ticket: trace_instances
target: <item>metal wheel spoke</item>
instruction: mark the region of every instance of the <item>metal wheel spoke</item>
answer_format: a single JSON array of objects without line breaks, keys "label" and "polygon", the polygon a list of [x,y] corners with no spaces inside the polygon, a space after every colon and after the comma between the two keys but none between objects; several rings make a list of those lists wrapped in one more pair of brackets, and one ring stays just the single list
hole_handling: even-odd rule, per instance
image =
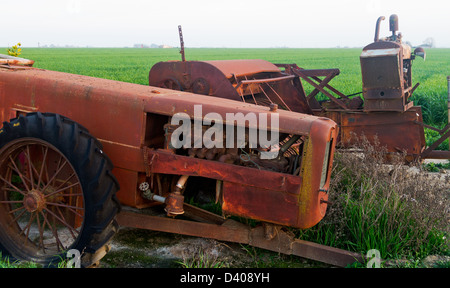
[{"label": "metal wheel spoke", "polygon": [[72,177],[76,175],[76,174],[74,171],[65,181],[56,188],[57,190],[59,189],[68,182],[69,182],[69,181]]},{"label": "metal wheel spoke", "polygon": [[61,172],[64,167],[68,162],[66,161],[64,161],[64,164],[59,167],[57,171],[56,171],[52,177],[47,183],[43,189],[42,187],[42,192],[45,192],[46,188],[47,189],[50,184],[51,183],[55,180],[57,175]]},{"label": "metal wheel spoke", "polygon": [[37,214],[32,213],[30,216],[29,222],[28,223],[24,228],[19,234],[19,236],[23,234],[25,231],[26,229],[26,235],[23,236],[25,236],[24,243],[22,244],[26,245],[28,241],[29,233],[31,229],[31,225],[33,221],[35,215]]},{"label": "metal wheel spoke", "polygon": [[[44,218],[44,222],[47,223],[47,224],[51,230],[54,238],[55,238],[57,249],[59,251],[61,251],[60,246],[63,247],[63,246],[60,240],[59,239],[57,232],[54,228],[49,222],[45,214],[43,213]],[[50,210],[46,210],[47,212]]]},{"label": "metal wheel spoke", "polygon": [[[12,162],[13,167],[12,167],[8,165],[8,167],[16,172],[19,176],[22,181],[22,182],[27,190],[27,191],[31,190],[27,187],[29,186],[25,183],[27,183],[27,180],[30,184],[32,182],[22,174],[19,170],[14,160],[10,154],[9,157],[11,164]],[[26,178],[26,182],[24,178]]]},{"label": "metal wheel spoke", "polygon": [[78,231],[71,226],[63,219],[62,219],[57,215],[50,210],[48,209],[46,209],[46,213],[47,212],[50,214],[62,224],[71,230],[75,231],[75,232],[79,233]]},{"label": "metal wheel spoke", "polygon": [[26,211],[26,209],[23,210],[25,211],[23,211],[17,216],[8,223],[8,225],[10,228],[13,223],[17,223],[17,221],[21,216],[22,218],[22,216]]},{"label": "metal wheel spoke", "polygon": [[[69,225],[66,227],[70,228],[68,229],[71,234],[74,240],[78,236],[74,236],[76,235],[72,232],[75,231],[78,235],[79,233],[79,231],[78,231]],[[63,216],[61,211],[59,207],[57,207],[58,212],[63,219],[65,217]]]},{"label": "metal wheel spoke", "polygon": [[60,189],[53,192],[45,195],[46,199],[47,198],[60,192],[62,192],[72,187],[76,186],[80,184],[81,183],[77,182],[75,183],[63,188],[64,189]]},{"label": "metal wheel spoke", "polygon": [[[38,250],[41,245],[42,245],[42,249],[45,254],[45,246],[43,241],[44,237],[44,234],[45,220],[43,224],[42,222],[42,228],[39,219],[39,213],[37,216],[37,221],[39,233],[39,239]],[[39,212],[42,213],[42,212],[43,211]]]},{"label": "metal wheel spoke", "polygon": [[39,175],[37,187],[40,187],[41,182],[42,178],[43,170],[44,172],[44,167],[46,167],[45,163],[47,156],[48,150],[48,146],[45,147],[45,151],[44,153],[41,167]]},{"label": "metal wheel spoke", "polygon": [[15,209],[8,212],[8,214],[12,214],[22,209],[26,209],[24,208],[26,207],[23,206],[19,207]]},{"label": "metal wheel spoke", "polygon": [[61,203],[47,203],[47,205],[55,206],[60,207],[66,208],[74,214],[76,214],[76,215],[81,217],[84,216],[80,214],[75,210],[80,210],[84,211],[84,208],[75,206],[73,206]]},{"label": "metal wheel spoke", "polygon": [[80,193],[71,193],[67,194],[63,193],[60,193],[59,196],[64,197],[62,196],[67,197],[77,196],[81,196],[84,194]]},{"label": "metal wheel spoke", "polygon": [[7,184],[14,189],[14,191],[18,192],[24,196],[25,196],[25,193],[10,182],[8,181],[0,175],[0,180],[1,180]]},{"label": "metal wheel spoke", "polygon": [[29,148],[29,145],[26,146],[26,152],[28,153],[25,153],[27,158],[28,162],[30,177],[31,189],[34,189],[33,171],[34,167],[31,160]]},{"label": "metal wheel spoke", "polygon": [[0,200],[0,204],[8,204],[17,203],[21,203],[24,201],[12,200]]},{"label": "metal wheel spoke", "polygon": [[[5,190],[4,191],[4,192],[8,191],[11,192],[15,192],[16,191],[17,193],[17,190],[12,188],[5,187],[1,189]],[[5,195],[7,195],[6,193]]]}]

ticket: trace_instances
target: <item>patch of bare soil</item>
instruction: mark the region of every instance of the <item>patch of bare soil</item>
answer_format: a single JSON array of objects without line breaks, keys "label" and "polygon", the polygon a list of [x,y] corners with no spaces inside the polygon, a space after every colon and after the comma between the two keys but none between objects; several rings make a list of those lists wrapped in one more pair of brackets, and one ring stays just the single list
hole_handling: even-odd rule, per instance
[{"label": "patch of bare soil", "polygon": [[331,267],[328,265],[299,257],[281,254],[236,243],[232,243],[168,233],[130,228],[121,228],[111,242],[111,249],[101,261],[99,267],[106,268],[173,268],[192,267],[215,268],[266,268],[270,267],[291,268]]},{"label": "patch of bare soil", "polygon": [[130,228],[121,228],[118,233],[111,242],[111,250],[101,261],[101,267],[124,268],[168,268],[183,267],[182,263],[194,258],[201,253],[209,262],[226,263],[231,266],[243,266],[252,261],[252,257],[245,252],[238,244],[233,243],[229,244],[222,243],[211,239],[206,239],[186,236],[161,232]]}]

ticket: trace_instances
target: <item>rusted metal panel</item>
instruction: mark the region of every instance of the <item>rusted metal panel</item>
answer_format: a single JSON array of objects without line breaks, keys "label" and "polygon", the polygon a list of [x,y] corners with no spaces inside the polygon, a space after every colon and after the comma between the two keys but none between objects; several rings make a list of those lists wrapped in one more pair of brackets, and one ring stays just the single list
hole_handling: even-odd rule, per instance
[{"label": "rusted metal panel", "polygon": [[[302,177],[245,167],[238,168],[234,165],[177,155],[160,150],[148,150],[148,158],[151,163],[149,170],[153,173],[161,173],[166,174],[200,176],[224,181],[223,192],[223,202],[222,209],[227,213],[244,217],[253,218],[279,224],[302,228],[308,228],[318,223],[325,215],[328,197],[327,192],[329,185],[332,161],[326,162],[326,183],[321,187],[320,178],[326,146],[326,142],[336,138],[336,131],[329,129],[324,142],[309,143],[310,147],[309,152],[303,155]],[[315,134],[323,131],[322,127],[316,126]],[[333,156],[334,148],[330,148],[330,160]]]},{"label": "rusted metal panel", "polygon": [[[158,173],[178,175],[183,175],[198,176],[235,183],[242,183],[252,187],[267,188],[294,194],[298,194],[300,185],[302,181],[301,177],[269,171],[261,170],[254,168],[245,167],[228,164],[217,161],[212,161],[179,155],[174,154],[162,150],[148,150],[149,167],[150,173]],[[171,166],[166,164],[171,162]]]},{"label": "rusted metal panel", "polygon": [[384,56],[390,56],[397,57],[399,53],[400,48],[391,48],[387,49],[381,49],[365,50],[361,53],[360,57],[362,58],[366,58]]},{"label": "rusted metal panel", "polygon": [[126,83],[71,74],[37,69],[14,71],[0,69],[1,76],[0,81],[5,84],[4,88],[6,95],[14,95],[14,97],[5,97],[5,106],[1,108],[14,107],[18,104],[33,107],[40,111],[59,113],[70,118],[86,127],[98,138],[115,143],[139,148],[141,141],[141,127],[144,119],[142,98],[132,95],[139,92],[139,85],[130,85]]},{"label": "rusted metal panel", "polygon": [[18,57],[16,57],[8,55],[0,54],[0,65],[22,65],[32,67],[35,61]]},{"label": "rusted metal panel", "polygon": [[[210,95],[227,95],[226,98],[234,100],[240,100],[240,96],[220,69],[208,63],[196,61],[170,61],[168,62],[159,62],[153,66],[149,73],[149,85],[176,90],[192,92],[199,94]],[[203,80],[205,83],[201,89],[194,85],[193,84]]]},{"label": "rusted metal panel", "polygon": [[[227,114],[234,114],[243,113],[244,116],[248,113],[254,113],[259,118],[260,114],[270,115],[270,107],[259,106],[252,104],[239,102],[226,99],[211,98],[207,96],[194,94],[177,93],[173,91],[161,89],[161,94],[154,95],[146,100],[144,109],[145,111],[170,116],[176,113],[184,113],[192,119],[195,119],[194,106],[200,104],[202,105],[202,113],[205,115],[211,112],[216,113],[220,116],[224,125],[235,125],[234,121],[227,121]],[[326,119],[319,120],[316,116],[281,110],[281,109],[276,111],[279,113],[279,128],[275,127],[271,121],[271,117],[267,117],[267,130],[276,129],[281,133],[286,133],[300,135],[310,135],[311,125],[315,122],[327,122],[329,127],[333,127],[335,123]],[[246,121],[246,127],[258,129],[254,126],[249,126]]]},{"label": "rusted metal panel", "polygon": [[[196,176],[220,180],[224,181],[223,188],[223,203],[222,208],[225,213],[292,226],[297,226],[299,196],[302,182],[300,177],[291,175],[245,167],[240,167],[237,169],[235,165],[177,155],[160,150],[158,151],[148,151],[148,158],[152,164],[149,169],[152,173],[177,174]],[[269,207],[276,207],[277,213]],[[309,215],[301,215],[305,218]],[[168,166],[166,163],[172,163]]]},{"label": "rusted metal panel", "polygon": [[364,107],[364,111],[396,111],[403,112],[410,108],[413,104],[408,102],[408,99],[411,95],[411,48],[407,45],[401,43],[401,41],[378,41],[364,47],[360,57],[363,88],[363,95],[365,100]]},{"label": "rusted metal panel", "polygon": [[344,113],[337,111],[330,111],[319,114],[325,117],[328,117],[339,123],[341,146],[348,147],[361,143],[361,137],[364,136],[368,141],[374,145],[379,145],[386,148],[388,152],[406,152],[410,160],[418,158],[426,146],[424,131],[422,126],[416,122],[422,122],[421,108],[416,106],[403,113],[397,112],[378,112],[374,113],[354,112]]},{"label": "rusted metal panel", "polygon": [[[331,162],[334,156],[334,147],[337,137],[338,129],[334,129],[325,131],[324,126],[316,125],[311,129],[313,134],[321,134],[326,141],[317,142],[309,138],[307,144],[307,148],[303,156],[300,173],[304,179],[309,179],[310,181],[304,183],[301,189],[299,207],[298,228],[308,228],[313,226],[319,222],[325,215],[327,206],[329,183],[331,176]],[[321,179],[318,175],[326,176],[326,180],[323,184]],[[322,175],[323,170],[326,170],[325,175]],[[324,155],[328,153],[328,158]]]},{"label": "rusted metal panel", "polygon": [[291,79],[290,75],[281,72],[278,66],[266,61],[257,59],[253,60],[233,60],[211,61],[177,61],[159,62],[152,67],[149,73],[149,85],[176,90],[192,92],[198,94],[209,95],[229,99],[267,106],[271,103],[275,103],[288,110],[304,113],[311,112],[306,100],[301,82]]},{"label": "rusted metal panel", "polygon": [[[222,210],[225,214],[238,216],[257,220],[270,222],[282,225],[294,227],[298,227],[299,207],[299,198],[298,191],[296,194],[279,191],[268,188],[253,187],[243,184],[238,184],[224,181],[223,190],[223,199]],[[306,218],[310,215],[300,215]],[[299,186],[297,190],[301,190]]]},{"label": "rusted metal panel", "polygon": [[118,180],[120,185],[120,189],[117,193],[117,197],[123,205],[135,207],[149,206],[146,200],[138,193],[129,193],[133,191],[136,191],[136,187],[138,182],[138,172],[116,167],[112,171],[114,175]]},{"label": "rusted metal panel", "polygon": [[271,63],[267,61],[259,59],[243,59],[243,60],[211,61],[205,61],[205,63],[212,65],[218,69],[223,73],[226,78],[230,78],[235,76],[238,77],[260,73],[265,72],[280,72],[278,67]]}]

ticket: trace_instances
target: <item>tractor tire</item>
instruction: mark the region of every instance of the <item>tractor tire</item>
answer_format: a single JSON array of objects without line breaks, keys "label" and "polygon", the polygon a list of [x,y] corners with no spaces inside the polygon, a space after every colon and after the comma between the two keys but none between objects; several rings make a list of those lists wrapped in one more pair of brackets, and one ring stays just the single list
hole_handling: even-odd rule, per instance
[{"label": "tractor tire", "polygon": [[[19,260],[30,261],[41,264],[45,267],[58,265],[63,260],[80,265],[77,267],[89,267],[96,264],[105,253],[105,248],[118,228],[115,218],[120,209],[120,204],[116,197],[119,185],[112,173],[113,166],[109,158],[103,153],[101,143],[89,134],[88,130],[75,122],[58,114],[37,112],[21,116],[3,124],[0,134],[0,244],[1,256]],[[79,255],[78,259],[69,258]]]}]

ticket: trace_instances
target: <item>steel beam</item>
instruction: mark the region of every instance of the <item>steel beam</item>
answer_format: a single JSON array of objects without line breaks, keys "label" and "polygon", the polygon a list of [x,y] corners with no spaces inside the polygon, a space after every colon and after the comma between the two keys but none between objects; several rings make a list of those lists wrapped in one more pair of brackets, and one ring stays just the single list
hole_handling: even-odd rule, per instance
[{"label": "steel beam", "polygon": [[322,245],[304,240],[294,239],[292,235],[280,229],[280,226],[272,226],[272,234],[268,233],[264,226],[260,226],[253,228],[230,219],[226,219],[222,224],[215,224],[203,223],[186,220],[182,220],[164,217],[147,215],[134,212],[122,211],[117,216],[117,220],[120,226],[159,231],[199,237],[215,239],[221,241],[240,243],[284,254],[297,256],[340,267],[344,267],[355,262],[363,263],[364,257],[360,254]]}]

